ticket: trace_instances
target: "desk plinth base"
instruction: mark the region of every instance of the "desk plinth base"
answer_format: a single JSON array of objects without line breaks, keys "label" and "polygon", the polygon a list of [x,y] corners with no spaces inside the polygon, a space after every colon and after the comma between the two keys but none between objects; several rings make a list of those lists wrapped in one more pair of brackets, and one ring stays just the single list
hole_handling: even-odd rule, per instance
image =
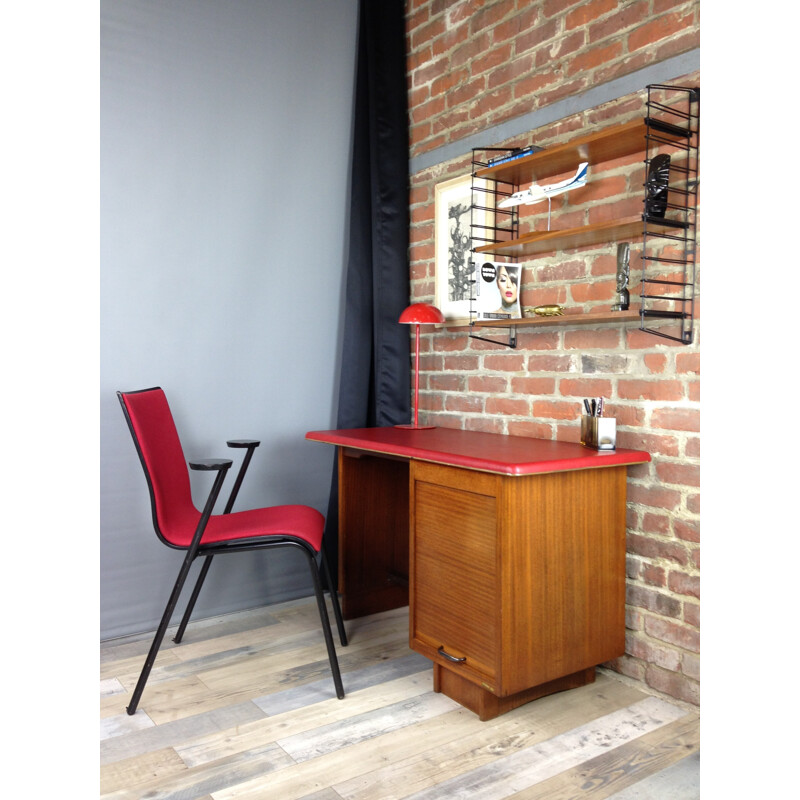
[{"label": "desk plinth base", "polygon": [[506,697],[499,697],[441,665],[434,663],[434,691],[444,694],[478,715],[481,721],[487,721],[518,707],[541,697],[593,683],[595,679],[595,668],[592,667],[528,689]]}]

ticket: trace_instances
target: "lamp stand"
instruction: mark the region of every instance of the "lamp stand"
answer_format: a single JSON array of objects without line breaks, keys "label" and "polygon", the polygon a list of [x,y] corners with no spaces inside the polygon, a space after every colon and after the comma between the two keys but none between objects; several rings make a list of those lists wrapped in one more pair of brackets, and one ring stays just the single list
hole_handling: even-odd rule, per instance
[{"label": "lamp stand", "polygon": [[411,424],[403,424],[395,425],[396,428],[415,430],[420,430],[431,429],[435,427],[431,425],[419,425],[418,421],[419,401],[419,368],[420,346],[420,323],[415,324],[416,331],[415,342],[415,367],[414,390],[414,422]]}]

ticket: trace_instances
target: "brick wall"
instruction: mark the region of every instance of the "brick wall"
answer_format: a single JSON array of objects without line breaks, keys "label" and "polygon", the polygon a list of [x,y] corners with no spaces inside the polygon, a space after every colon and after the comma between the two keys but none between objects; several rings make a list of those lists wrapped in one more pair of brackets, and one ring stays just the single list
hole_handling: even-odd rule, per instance
[{"label": "brick wall", "polygon": [[[449,327],[422,333],[420,418],[436,425],[578,442],[581,398],[604,395],[607,415],[618,418],[618,446],[648,450],[653,462],[628,469],[627,653],[608,666],[656,691],[690,703],[699,703],[699,394],[700,328],[697,304],[694,343],[687,346],[640,331],[635,323],[596,326],[519,327],[516,350],[470,338],[466,327]],[[568,2],[564,0],[406,0],[411,156],[421,155],[604,82],[699,46],[699,3],[664,0]],[[572,310],[607,310],[615,300],[616,247],[615,243],[523,260],[522,302],[525,307],[557,302]],[[562,196],[553,201],[553,228],[584,224],[611,216],[641,213],[644,170],[641,154],[607,163],[593,171],[580,199]],[[411,227],[410,252],[411,298],[416,301],[434,301],[434,192],[436,183],[471,172],[471,153],[413,173],[410,192]],[[624,122],[643,115],[646,93],[643,89],[513,139],[513,145],[558,143],[592,126]],[[638,243],[632,241],[631,308],[638,308]],[[540,229],[547,205],[524,212],[524,224]],[[700,74],[676,77],[677,85],[699,85]],[[486,147],[507,144],[488,140]]]}]

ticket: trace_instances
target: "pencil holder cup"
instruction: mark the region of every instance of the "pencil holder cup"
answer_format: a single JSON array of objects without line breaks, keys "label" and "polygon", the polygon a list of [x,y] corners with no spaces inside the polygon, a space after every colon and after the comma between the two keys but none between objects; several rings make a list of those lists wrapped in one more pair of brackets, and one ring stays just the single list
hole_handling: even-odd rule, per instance
[{"label": "pencil holder cup", "polygon": [[614,451],[616,447],[616,419],[611,417],[599,417],[587,415],[581,415],[581,444],[599,451]]}]

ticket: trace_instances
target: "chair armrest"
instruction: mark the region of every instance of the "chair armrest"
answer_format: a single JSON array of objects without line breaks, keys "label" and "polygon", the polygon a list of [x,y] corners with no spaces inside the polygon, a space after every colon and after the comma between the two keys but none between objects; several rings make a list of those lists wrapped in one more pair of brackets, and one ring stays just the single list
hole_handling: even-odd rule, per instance
[{"label": "chair armrest", "polygon": [[229,498],[223,513],[227,514],[231,512],[255,449],[260,445],[260,441],[252,439],[234,439],[226,441],[229,447],[246,449],[243,460],[236,478]]},{"label": "chair armrest", "polygon": [[233,460],[229,459],[213,458],[215,459],[199,459],[189,463],[190,468],[194,470],[203,470],[207,471],[212,470],[226,470],[232,466]]}]

